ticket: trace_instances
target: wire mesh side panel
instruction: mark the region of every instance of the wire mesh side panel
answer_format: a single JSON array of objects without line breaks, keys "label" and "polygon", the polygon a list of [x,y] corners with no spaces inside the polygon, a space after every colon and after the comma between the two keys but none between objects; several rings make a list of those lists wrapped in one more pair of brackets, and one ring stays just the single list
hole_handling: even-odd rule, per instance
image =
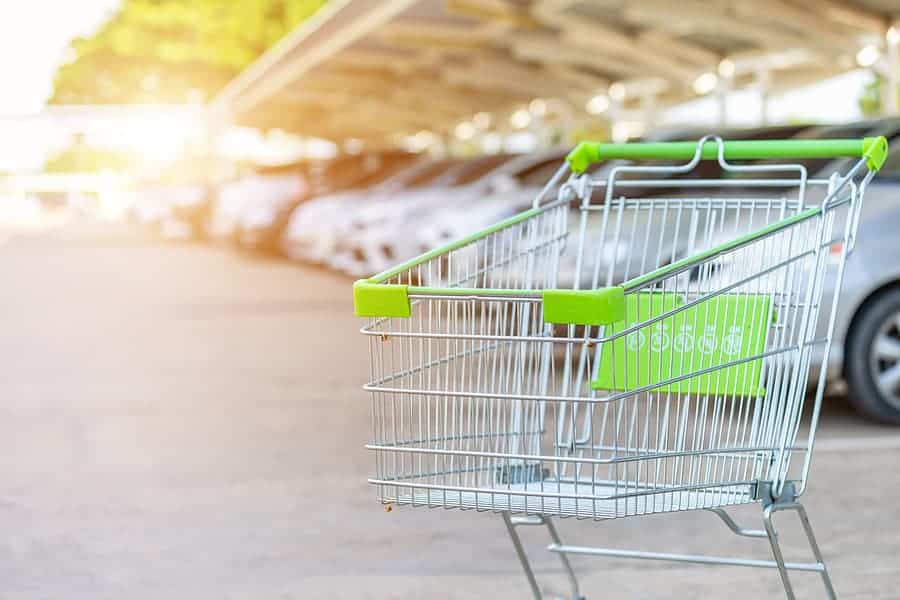
[{"label": "wire mesh side panel", "polygon": [[582,259],[579,280],[582,288],[594,288],[618,284],[766,226],[797,212],[803,206],[796,194],[765,197],[757,196],[716,196],[689,198],[681,196],[612,197],[605,204],[582,206],[581,211],[581,225],[577,241]]},{"label": "wire mesh side panel", "polygon": [[[590,232],[589,219],[601,220],[595,239],[567,235],[568,209],[560,205],[397,274],[390,283],[431,282],[433,286],[527,290],[555,287],[561,254],[567,243],[582,271],[590,273],[597,286],[629,280],[625,321],[603,327],[561,327],[544,324],[540,300],[507,293],[488,298],[424,291],[411,293],[413,315],[408,319],[375,319],[365,329],[371,343],[373,432],[370,446],[376,457],[375,483],[381,501],[435,507],[509,511],[600,519],[754,502],[758,481],[778,483],[786,478],[792,454],[806,452],[794,446],[805,399],[806,383],[814,349],[825,342],[815,331],[824,292],[824,271],[829,244],[846,240],[847,231],[832,238],[835,214],[853,203],[797,215],[802,206],[782,199],[732,199],[623,200],[584,210],[579,231]],[[650,271],[670,263],[676,265],[664,272],[634,280],[631,268]],[[646,234],[646,226],[665,212],[682,216],[660,220],[662,232]],[[762,236],[744,233],[778,223]],[[673,243],[675,253],[647,249]],[[743,236],[741,243],[703,251]],[[694,258],[678,262],[688,250]]]},{"label": "wire mesh side panel", "polygon": [[[539,340],[550,332],[544,326],[539,298],[476,299],[450,296],[418,297],[411,295],[412,315],[407,319],[374,319],[366,329],[370,342],[373,427],[371,446],[375,453],[378,496],[384,502],[494,509],[493,502],[471,491],[487,490],[540,476],[540,468],[515,456],[541,455],[545,416],[544,403],[533,400],[546,394],[552,359],[549,344]],[[565,206],[557,206],[397,274],[389,283],[421,282],[430,286],[517,290],[536,290],[556,286],[557,265],[567,239]],[[529,336],[538,340],[521,342]]]},{"label": "wire mesh side panel", "polygon": [[[815,333],[823,293],[825,268],[836,208],[798,221],[730,250],[692,261],[670,273],[640,282],[626,294],[626,322],[585,332],[599,341],[595,346],[567,344],[562,386],[568,396],[596,398],[595,402],[576,400],[559,404],[556,443],[578,457],[590,457],[598,461],[592,469],[577,463],[560,463],[559,479],[571,482],[575,491],[606,488],[616,516],[720,506],[754,501],[757,481],[784,481],[803,410],[808,373],[815,347],[826,342]],[[741,201],[684,200],[690,222],[707,221],[694,253],[718,242],[714,230],[744,231],[748,215],[774,221],[783,215],[781,200],[765,206],[759,198],[741,207]],[[619,261],[609,261],[593,274],[617,283],[627,277],[633,253],[624,253]],[[634,215],[623,224],[646,218],[647,201],[630,202]],[[616,225],[603,229],[619,239],[624,229]],[[661,233],[650,240],[678,240],[677,236]],[[685,206],[657,205],[663,210],[685,210]],[[645,245],[639,236],[628,243]],[[624,201],[606,215],[614,214]]]}]

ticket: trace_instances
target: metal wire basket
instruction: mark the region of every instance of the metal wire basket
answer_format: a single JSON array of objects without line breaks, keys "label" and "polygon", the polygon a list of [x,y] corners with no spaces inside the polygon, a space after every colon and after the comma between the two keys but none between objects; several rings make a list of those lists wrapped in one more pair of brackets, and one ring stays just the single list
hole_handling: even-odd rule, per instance
[{"label": "metal wire basket", "polygon": [[[370,344],[373,427],[374,484],[383,503],[503,512],[514,535],[508,512],[534,515],[540,523],[553,516],[601,519],[771,501],[794,502],[805,490],[825,376],[825,357],[833,323],[819,323],[823,307],[833,316],[847,252],[852,250],[863,191],[887,153],[884,138],[860,140],[745,142],[708,137],[693,143],[579,145],[528,211],[353,286],[357,314],[371,318],[362,330]],[[799,164],[736,164],[737,160],[858,156],[846,174],[817,181]],[[583,171],[602,158],[682,160],[678,166],[620,166],[598,180]],[[820,365],[810,433],[804,443],[797,442],[812,363]],[[717,159],[723,175],[712,180],[686,177],[701,160]],[[843,244],[834,284],[826,285],[829,248]]]}]

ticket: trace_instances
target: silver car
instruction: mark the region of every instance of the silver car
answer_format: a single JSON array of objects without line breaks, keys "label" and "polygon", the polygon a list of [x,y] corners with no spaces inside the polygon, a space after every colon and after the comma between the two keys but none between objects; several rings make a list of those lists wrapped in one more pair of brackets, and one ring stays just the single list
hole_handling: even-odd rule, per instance
[{"label": "silver car", "polygon": [[[828,377],[830,383],[846,381],[849,401],[863,416],[885,423],[900,424],[900,151],[890,156],[869,187],[861,210],[858,236],[866,241],[856,247],[847,259],[842,290],[828,357]],[[900,147],[900,119],[857,123],[843,126],[810,128],[800,131],[796,138],[854,138],[884,136],[895,146]],[[824,179],[836,172],[845,172],[847,164],[827,159],[801,161],[807,169],[810,178]],[[834,245],[829,249],[834,258],[825,279],[826,292],[834,288],[841,247]],[[576,276],[573,265],[561,264],[561,281],[579,277],[582,288],[593,283],[585,278],[585,268]],[[675,249],[674,261],[693,251],[684,238],[670,241]],[[828,311],[819,320],[820,338],[826,335],[829,317]],[[758,192],[731,188],[730,194],[748,198]],[[635,228],[629,222],[629,228],[643,233],[648,223],[637,223]],[[615,249],[599,248],[595,255],[616,254]],[[721,241],[710,236],[704,243],[712,246]],[[784,189],[785,196],[796,195],[796,189]],[[718,168],[714,161],[707,161],[704,168]],[[718,215],[719,222],[730,222],[728,215]],[[626,274],[615,273],[616,278],[627,278]],[[821,364],[815,358],[812,364]]]},{"label": "silver car", "polygon": [[451,160],[438,160],[424,157],[377,185],[367,188],[356,188],[319,197],[300,205],[293,211],[281,242],[283,252],[290,258],[317,263],[324,263],[334,255],[340,239],[359,234],[367,225],[363,218],[373,207],[377,208],[388,202],[395,196],[430,185],[456,163]]},{"label": "silver car", "polygon": [[495,155],[478,158],[454,165],[425,187],[402,192],[380,202],[367,203],[354,212],[351,226],[337,243],[334,254],[328,260],[329,266],[356,277],[370,275],[429,249],[423,246],[415,232],[423,217],[427,218],[448,204],[459,203],[462,199],[486,194],[493,185],[506,185],[507,179],[503,177],[505,165],[521,158],[512,158],[508,155]]},{"label": "silver car", "polygon": [[[847,259],[843,285],[829,357],[829,377],[832,381],[843,379],[848,385],[850,402],[861,414],[884,423],[900,424],[900,151],[891,155],[869,187],[861,210],[858,237],[866,242],[857,245]],[[875,123],[865,123],[831,130],[831,134],[823,137],[847,137],[884,135],[894,147],[900,148],[900,119]],[[825,284],[833,287],[836,269],[831,268]],[[832,172],[835,166],[829,165],[823,172]],[[832,252],[839,252],[840,248],[832,247]]]}]

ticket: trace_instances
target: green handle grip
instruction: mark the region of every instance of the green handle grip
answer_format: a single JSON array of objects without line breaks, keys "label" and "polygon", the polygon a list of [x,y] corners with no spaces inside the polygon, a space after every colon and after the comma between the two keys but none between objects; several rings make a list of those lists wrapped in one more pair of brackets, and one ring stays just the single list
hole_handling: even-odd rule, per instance
[{"label": "green handle grip", "polygon": [[[850,157],[865,158],[869,170],[878,171],[887,157],[888,145],[884,136],[858,139],[788,140],[739,140],[723,142],[725,160],[775,159],[805,159]],[[682,142],[647,143],[606,143],[582,142],[569,153],[566,159],[574,173],[582,173],[591,165],[600,161],[612,159],[691,160],[697,151],[697,142],[686,141]],[[718,159],[719,144],[715,140],[704,143],[701,153],[702,160]]]}]

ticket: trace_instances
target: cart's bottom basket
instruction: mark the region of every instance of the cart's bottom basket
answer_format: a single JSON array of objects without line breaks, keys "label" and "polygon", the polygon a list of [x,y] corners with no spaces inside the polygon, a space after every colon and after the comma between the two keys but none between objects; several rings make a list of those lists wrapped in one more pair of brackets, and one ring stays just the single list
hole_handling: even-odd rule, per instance
[{"label": "cart's bottom basket", "polygon": [[395,489],[393,493],[387,491],[381,495],[382,501],[396,504],[436,508],[454,508],[484,511],[498,511],[596,519],[600,520],[655,513],[702,509],[753,502],[755,486],[751,484],[729,485],[720,488],[695,490],[637,487],[625,488],[613,482],[590,484],[546,480],[540,488],[530,484],[513,484],[502,490],[483,490],[447,487],[439,489],[424,487],[412,487],[401,482],[385,487]]}]

